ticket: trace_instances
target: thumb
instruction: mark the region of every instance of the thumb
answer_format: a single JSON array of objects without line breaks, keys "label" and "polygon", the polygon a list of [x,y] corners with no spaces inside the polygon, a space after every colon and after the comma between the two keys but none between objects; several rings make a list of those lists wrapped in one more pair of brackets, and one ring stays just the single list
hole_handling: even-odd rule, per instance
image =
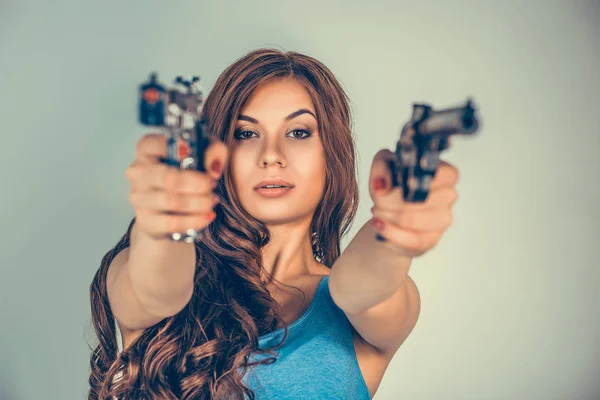
[{"label": "thumb", "polygon": [[392,187],[392,168],[390,164],[395,158],[395,154],[388,149],[380,149],[375,155],[371,167],[369,178],[369,193],[374,202],[376,207],[380,207],[384,209],[392,209],[397,208],[402,198],[402,185]]},{"label": "thumb", "polygon": [[221,176],[224,168],[227,163],[229,155],[229,150],[226,145],[222,141],[215,137],[211,137],[211,144],[206,148],[204,163],[207,174],[213,179],[218,180]]}]

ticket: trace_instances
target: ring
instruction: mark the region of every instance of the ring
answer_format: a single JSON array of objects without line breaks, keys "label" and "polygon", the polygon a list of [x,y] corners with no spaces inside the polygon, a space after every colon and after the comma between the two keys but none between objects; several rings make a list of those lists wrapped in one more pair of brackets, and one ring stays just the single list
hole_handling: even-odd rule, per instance
[{"label": "ring", "polygon": [[172,233],[169,238],[173,241],[178,242],[182,242],[191,243],[195,241],[199,241],[203,238],[203,234],[202,230],[198,231],[194,229],[190,228],[184,234],[180,233]]}]

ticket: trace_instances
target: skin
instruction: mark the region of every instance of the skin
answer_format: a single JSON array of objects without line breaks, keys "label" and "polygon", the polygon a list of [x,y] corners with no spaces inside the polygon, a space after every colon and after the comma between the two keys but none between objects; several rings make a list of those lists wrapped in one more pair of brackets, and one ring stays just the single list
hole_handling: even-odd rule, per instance
[{"label": "skin", "polygon": [[[239,115],[255,118],[255,123],[241,117],[236,123],[236,138],[230,150],[233,184],[242,206],[247,212],[265,224],[271,233],[271,241],[263,250],[263,267],[279,281],[298,287],[308,295],[304,302],[275,289],[271,294],[283,307],[283,315],[288,324],[298,319],[311,301],[320,277],[330,273],[330,269],[316,261],[313,257],[309,233],[310,222],[323,195],[326,175],[324,151],[316,119],[307,112],[286,122],[286,116],[302,108],[316,113],[311,98],[302,85],[290,78],[265,83],[256,89]],[[374,396],[389,363],[397,350],[415,326],[420,311],[420,297],[414,282],[407,274],[412,258],[422,255],[435,245],[452,221],[452,206],[457,198],[456,187],[458,172],[452,165],[442,162],[434,180],[427,201],[421,204],[404,204],[400,188],[390,189],[391,176],[386,160],[393,155],[388,148],[375,154],[368,186],[374,206],[371,210],[375,218],[363,226],[332,267],[329,287],[333,299],[346,314],[356,331],[353,339],[359,365],[370,392]],[[264,198],[254,191],[253,187],[266,177],[281,177],[296,186],[287,195],[280,198]],[[377,218],[384,222],[380,231],[386,242],[374,241],[375,230],[370,224]],[[123,341],[126,348],[140,332],[123,330]],[[311,138],[301,139],[307,134],[294,131],[299,129],[311,132]],[[364,268],[365,263],[378,268]],[[246,131],[240,138],[238,129]],[[375,183],[382,180],[380,189]]]},{"label": "skin", "polygon": [[[313,258],[309,229],[312,218],[324,192],[326,173],[326,164],[323,146],[319,132],[317,119],[309,113],[303,113],[289,120],[285,118],[298,110],[305,109],[316,115],[315,107],[307,90],[292,77],[268,81],[256,88],[244,106],[236,123],[235,140],[230,152],[233,183],[242,207],[251,215],[264,223],[270,231],[271,241],[262,249],[264,269],[281,282],[293,282],[307,275],[324,274],[323,266]],[[295,186],[288,194],[278,198],[264,198],[253,189],[263,178],[283,178]],[[297,130],[306,130],[311,136],[306,133]],[[250,122],[247,117],[257,120]]]}]

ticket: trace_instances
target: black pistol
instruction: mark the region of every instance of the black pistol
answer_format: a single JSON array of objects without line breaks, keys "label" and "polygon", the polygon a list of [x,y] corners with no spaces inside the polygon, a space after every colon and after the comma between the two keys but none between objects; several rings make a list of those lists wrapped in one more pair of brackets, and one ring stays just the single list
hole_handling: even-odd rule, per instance
[{"label": "black pistol", "polygon": [[[158,82],[156,73],[151,73],[149,80],[139,86],[139,120],[143,125],[162,128],[167,136],[167,142],[168,148],[167,157],[160,161],[179,169],[194,169],[202,172],[206,172],[204,165],[205,152],[211,141],[206,128],[206,121],[202,118],[203,94],[199,85],[200,77],[194,76],[187,78],[180,76],[175,78],[173,87],[167,88]],[[198,231],[190,229],[184,233],[172,233],[169,238],[174,241],[192,242],[201,240],[203,230]]]},{"label": "black pistol", "polygon": [[411,119],[402,127],[399,141],[396,143],[395,156],[389,163],[392,174],[392,186],[397,187],[402,181],[403,197],[406,202],[424,202],[429,194],[430,186],[440,163],[439,157],[441,152],[449,148],[449,138],[453,135],[472,135],[476,133],[480,125],[472,99],[467,99],[466,104],[460,107],[434,110],[431,105],[422,103],[413,103],[413,110]]}]

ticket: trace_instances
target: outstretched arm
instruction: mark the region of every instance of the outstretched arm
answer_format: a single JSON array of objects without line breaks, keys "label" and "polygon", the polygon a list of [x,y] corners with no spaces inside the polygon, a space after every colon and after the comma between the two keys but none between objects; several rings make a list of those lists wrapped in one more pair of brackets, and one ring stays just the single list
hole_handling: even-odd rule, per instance
[{"label": "outstretched arm", "polygon": [[332,299],[345,313],[351,323],[362,338],[378,350],[383,355],[391,358],[416,325],[420,310],[420,295],[414,282],[408,274],[412,259],[397,254],[384,243],[373,239],[376,232],[369,220],[359,231],[334,264],[330,273],[329,286]]},{"label": "outstretched arm", "polygon": [[[413,258],[420,256],[435,246],[452,221],[451,209],[457,198],[455,187],[458,180],[458,171],[448,163],[441,162],[426,201],[419,203],[403,202],[402,187],[391,188],[391,177],[386,161],[394,155],[388,150],[380,150],[374,158],[368,187],[375,206],[371,209],[374,217],[363,226],[332,266],[329,281],[329,287],[333,300],[344,312],[361,337],[386,356],[391,357],[414,328],[420,312],[420,296],[415,284],[408,274]],[[377,232],[386,240],[380,241],[375,238]]]}]

